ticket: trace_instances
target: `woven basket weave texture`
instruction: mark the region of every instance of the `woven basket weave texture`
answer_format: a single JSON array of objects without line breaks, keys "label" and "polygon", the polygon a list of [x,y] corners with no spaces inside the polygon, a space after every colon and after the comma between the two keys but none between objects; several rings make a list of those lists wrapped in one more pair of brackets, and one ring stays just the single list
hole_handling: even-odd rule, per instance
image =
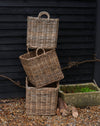
[{"label": "woven basket weave texture", "polygon": [[54,49],[49,51],[47,51],[39,55],[39,51],[37,48],[35,52],[35,50],[27,53],[23,55],[22,55],[19,57],[21,61],[22,64],[27,76],[28,76],[29,80],[32,84],[38,88],[42,87],[49,84],[60,80],[64,78],[64,76],[61,70],[61,69],[57,55],[55,50]]},{"label": "woven basket weave texture", "polygon": [[[49,13],[44,11],[42,12],[40,12],[38,16],[39,17],[34,17],[28,16],[27,21],[27,47],[30,48],[42,48],[49,49],[56,48],[57,46],[58,30],[59,23],[59,19],[51,19]],[[48,18],[41,18],[42,15],[47,15]]]},{"label": "woven basket weave texture", "polygon": [[[34,115],[54,115],[56,114],[57,104],[58,94],[59,86],[59,82],[57,82],[51,85],[53,85],[52,87],[50,87],[45,87],[37,89],[36,87],[30,86],[29,87],[29,83],[26,78],[26,111],[27,115],[31,116]],[[55,87],[53,87],[53,86],[57,86]]]}]

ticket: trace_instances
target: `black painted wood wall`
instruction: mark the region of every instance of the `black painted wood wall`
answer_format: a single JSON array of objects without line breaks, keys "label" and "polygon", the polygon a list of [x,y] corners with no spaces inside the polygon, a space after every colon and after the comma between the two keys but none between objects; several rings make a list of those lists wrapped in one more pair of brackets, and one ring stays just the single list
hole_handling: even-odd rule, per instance
[{"label": "black painted wood wall", "polygon": [[[96,23],[96,56],[99,60],[100,58],[100,0],[97,0],[97,10]],[[100,88],[100,62],[96,62],[95,65],[94,78],[96,82],[99,86]]]},{"label": "black painted wood wall", "polygon": [[[42,0],[0,0],[0,74],[6,75],[10,77],[16,81],[18,80],[21,81],[21,85],[25,85],[25,74],[18,57],[22,54],[26,52],[26,43],[27,21],[27,16],[31,15],[32,16],[37,16],[39,12],[44,10],[49,12],[51,14],[51,18],[52,18],[56,17],[60,19],[59,33],[57,51],[58,56],[62,67],[66,66],[70,61],[80,61],[88,59],[93,59],[95,52],[95,41],[96,13],[96,0]],[[94,73],[94,63],[85,63],[87,64],[80,65],[77,67],[73,67],[72,69],[66,70],[64,72],[65,79],[61,81],[61,84],[75,83],[88,82],[92,81]],[[12,83],[6,79],[0,78],[0,98],[22,97],[25,96],[25,90],[16,86]]]}]

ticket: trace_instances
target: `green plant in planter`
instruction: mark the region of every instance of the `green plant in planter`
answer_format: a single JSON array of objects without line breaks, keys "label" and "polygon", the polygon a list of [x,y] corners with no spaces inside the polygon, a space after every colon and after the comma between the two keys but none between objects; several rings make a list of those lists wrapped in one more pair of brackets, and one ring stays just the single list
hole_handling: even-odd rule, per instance
[{"label": "green plant in planter", "polygon": [[86,88],[82,88],[81,87],[80,92],[92,92],[97,91],[89,88],[90,87],[84,87]]},{"label": "green plant in planter", "polygon": [[97,90],[90,86],[91,87],[87,86],[82,86],[84,87],[80,86],[73,86],[75,87],[71,86],[73,87],[70,86],[66,88],[63,87],[63,89],[61,88],[62,91],[66,93],[75,93],[82,92],[80,93],[85,92],[93,92],[97,91]]},{"label": "green plant in planter", "polygon": [[66,104],[70,104],[75,106],[78,107],[83,107],[87,106],[91,105],[89,106],[96,105],[100,105],[100,88],[97,88],[99,87],[95,84],[91,82],[91,83],[75,84],[60,85],[59,94],[60,97],[64,100]]}]

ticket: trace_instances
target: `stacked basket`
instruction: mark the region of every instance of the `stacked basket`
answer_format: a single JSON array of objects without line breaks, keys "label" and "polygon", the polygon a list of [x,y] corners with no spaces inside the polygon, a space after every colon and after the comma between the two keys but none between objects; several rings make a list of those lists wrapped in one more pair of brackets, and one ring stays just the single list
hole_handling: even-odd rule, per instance
[{"label": "stacked basket", "polygon": [[[58,97],[59,81],[64,78],[55,49],[57,45],[58,30],[59,20],[60,19],[51,19],[49,13],[44,11],[39,13],[38,17],[28,17],[27,34],[27,53],[19,57],[21,61],[23,67],[25,71],[27,76],[26,79],[26,111],[27,115],[53,115],[56,113],[57,101]],[[41,18],[42,15],[46,15],[48,17],[46,18]],[[31,48],[31,52],[30,50]]]}]

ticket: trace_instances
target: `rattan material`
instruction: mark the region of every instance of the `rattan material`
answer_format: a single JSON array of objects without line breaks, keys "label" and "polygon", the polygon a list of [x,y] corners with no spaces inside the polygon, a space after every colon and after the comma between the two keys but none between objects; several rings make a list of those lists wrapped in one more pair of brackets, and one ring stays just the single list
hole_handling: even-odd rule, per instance
[{"label": "rattan material", "polygon": [[[38,16],[39,17],[34,17],[28,16],[27,21],[27,47],[30,48],[43,48],[47,49],[56,48],[57,46],[58,30],[59,23],[59,19],[51,19],[49,13],[44,11],[42,12],[40,12]],[[41,18],[42,15],[47,15],[48,18]]]},{"label": "rattan material", "polygon": [[44,53],[40,54],[38,54],[40,51],[40,49],[35,49],[37,50],[32,51],[20,56],[19,58],[20,58],[22,64],[27,76],[28,76],[29,80],[32,84],[38,88],[60,80],[64,78],[64,76],[61,70],[61,69],[57,55],[55,50],[54,49],[49,51],[46,51],[46,53],[44,49]]},{"label": "rattan material", "polygon": [[36,87],[30,86],[29,87],[29,82],[27,81],[27,77],[26,80],[26,114],[30,116],[35,115],[55,115],[56,113],[57,104],[58,94],[59,86],[59,82],[57,82],[51,85],[53,85],[51,88],[50,86],[37,89]]}]

